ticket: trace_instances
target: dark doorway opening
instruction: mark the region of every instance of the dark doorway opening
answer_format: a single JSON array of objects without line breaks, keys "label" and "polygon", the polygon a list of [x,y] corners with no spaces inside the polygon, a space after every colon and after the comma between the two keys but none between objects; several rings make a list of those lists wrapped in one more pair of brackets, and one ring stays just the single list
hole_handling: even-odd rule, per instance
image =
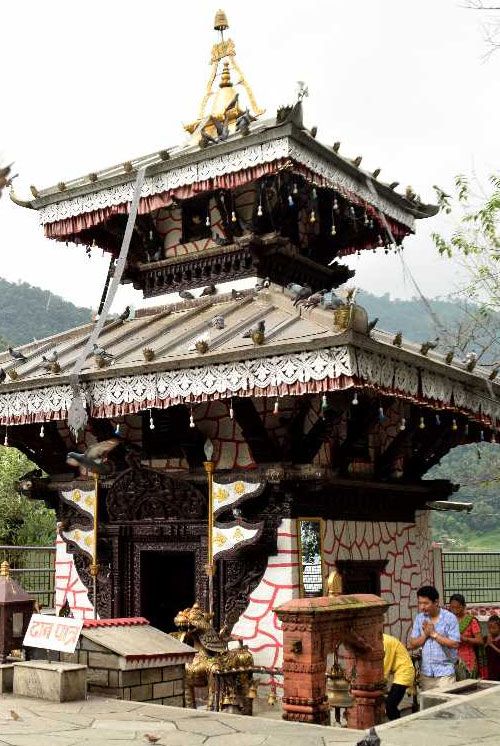
[{"label": "dark doorway opening", "polygon": [[192,606],[195,601],[195,556],[193,552],[171,551],[142,551],[140,556],[141,576],[141,615],[147,618],[153,626],[166,632],[175,631],[174,618],[180,610]]},{"label": "dark doorway opening", "polygon": [[380,577],[384,570],[389,560],[337,560],[336,566],[342,578],[342,589],[344,594],[372,594],[380,596],[381,592],[381,582]]}]

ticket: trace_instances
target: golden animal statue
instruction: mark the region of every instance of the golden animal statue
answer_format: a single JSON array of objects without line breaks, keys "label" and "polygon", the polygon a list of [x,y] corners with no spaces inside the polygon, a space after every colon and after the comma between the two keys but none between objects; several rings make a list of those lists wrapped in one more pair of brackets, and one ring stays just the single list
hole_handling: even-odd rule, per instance
[{"label": "golden animal statue", "polygon": [[197,651],[191,663],[186,664],[186,707],[196,709],[195,688],[208,688],[207,705],[208,710],[222,710],[244,714],[251,714],[252,706],[252,688],[253,682],[252,669],[254,665],[253,658],[247,647],[242,645],[234,649],[228,649],[227,642],[213,627],[209,613],[203,611],[196,602],[192,607],[180,611],[173,620],[178,630],[172,635],[191,646]]}]

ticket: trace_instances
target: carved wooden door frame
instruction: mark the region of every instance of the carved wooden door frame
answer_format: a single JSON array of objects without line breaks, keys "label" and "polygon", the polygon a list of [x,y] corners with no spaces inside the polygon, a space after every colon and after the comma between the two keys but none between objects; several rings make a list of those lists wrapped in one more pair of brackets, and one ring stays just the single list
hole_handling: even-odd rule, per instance
[{"label": "carved wooden door frame", "polygon": [[141,579],[141,555],[145,552],[155,552],[184,553],[188,552],[194,554],[195,564],[195,583],[193,603],[197,601],[204,609],[207,583],[203,567],[206,560],[203,548],[199,542],[182,542],[148,541],[139,539],[133,542],[132,553],[132,573],[133,577],[132,590],[132,598],[131,600],[133,616],[141,616],[141,595],[140,591]]}]

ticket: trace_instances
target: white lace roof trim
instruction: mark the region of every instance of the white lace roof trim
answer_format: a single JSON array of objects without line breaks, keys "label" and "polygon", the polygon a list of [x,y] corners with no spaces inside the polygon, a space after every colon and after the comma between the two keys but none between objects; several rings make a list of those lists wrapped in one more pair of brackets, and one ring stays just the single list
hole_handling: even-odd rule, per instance
[{"label": "white lace roof trim", "polygon": [[[340,191],[353,193],[383,212],[390,217],[413,230],[415,222],[413,216],[380,195],[374,196],[367,186],[348,175],[324,158],[310,152],[290,138],[284,137],[265,143],[250,146],[212,158],[208,157],[201,163],[181,166],[157,175],[145,178],[140,197],[150,196],[183,186],[200,182],[226,174],[238,172],[251,167],[288,157],[306,167],[326,180],[331,187]],[[134,181],[123,184],[105,188],[99,191],[66,199],[40,208],[39,217],[42,225],[108,207],[131,202],[133,193]]]},{"label": "white lace roof trim", "polygon": [[[258,389],[275,394],[278,387],[300,383],[327,382],[325,389],[336,389],[331,383],[341,377],[360,379],[364,384],[407,398],[450,406],[453,399],[453,408],[472,412],[479,417],[484,416],[500,425],[500,404],[488,395],[486,381],[483,389],[469,387],[433,372],[418,369],[390,357],[357,349],[351,346],[344,346],[251,360],[230,362],[163,372],[126,376],[83,383],[85,394],[93,413],[102,416],[110,416],[118,411],[131,412],[166,403],[178,402],[251,393]],[[7,424],[65,418],[73,395],[69,385],[62,384],[49,387],[0,393],[0,423]],[[345,385],[352,385],[348,379]]]}]

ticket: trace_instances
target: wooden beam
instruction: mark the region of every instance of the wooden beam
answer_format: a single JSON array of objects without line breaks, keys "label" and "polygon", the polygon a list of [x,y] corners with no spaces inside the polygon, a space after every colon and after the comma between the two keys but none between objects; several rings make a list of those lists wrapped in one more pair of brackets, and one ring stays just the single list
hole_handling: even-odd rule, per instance
[{"label": "wooden beam", "polygon": [[415,439],[417,436],[420,442],[414,449],[413,456],[409,459],[405,465],[404,472],[405,479],[413,481],[420,478],[455,446],[461,442],[461,437],[458,430],[454,431],[451,425],[451,419],[445,418],[440,425],[428,425],[423,429],[415,428]]},{"label": "wooden beam", "polygon": [[149,411],[142,413],[143,447],[146,457],[180,458],[184,457],[191,468],[201,467],[205,458],[203,449],[205,438],[199,429],[189,427],[190,415],[188,407],[184,405],[176,405],[162,410],[153,410],[152,414],[154,429],[150,430],[149,421]]},{"label": "wooden beam", "polygon": [[[42,423],[27,424],[8,428],[8,435],[9,445],[17,448],[39,467],[48,473],[63,473],[69,471],[66,462],[67,447],[57,428],[57,423],[53,422],[43,423],[43,437],[40,436]],[[3,428],[3,437],[5,437],[5,428]]]},{"label": "wooden beam", "polygon": [[334,425],[342,417],[342,412],[337,411],[332,408],[328,408],[317,420],[307,433],[302,432],[302,436],[294,441],[294,448],[291,455],[292,463],[304,464],[312,462],[323,444],[331,438]]},{"label": "wooden beam", "polygon": [[360,401],[356,408],[356,414],[351,419],[348,424],[348,433],[346,438],[342,444],[337,448],[334,454],[335,463],[331,465],[338,469],[340,474],[346,474],[351,460],[354,455],[354,448],[361,445],[361,441],[368,440],[368,435],[372,427],[378,420],[378,402],[371,397],[365,405]]},{"label": "wooden beam", "polygon": [[256,409],[254,402],[251,398],[233,398],[233,405],[234,416],[241,429],[244,438],[256,463],[265,463],[282,461],[282,454],[280,446],[270,436],[266,429],[263,421]]}]

